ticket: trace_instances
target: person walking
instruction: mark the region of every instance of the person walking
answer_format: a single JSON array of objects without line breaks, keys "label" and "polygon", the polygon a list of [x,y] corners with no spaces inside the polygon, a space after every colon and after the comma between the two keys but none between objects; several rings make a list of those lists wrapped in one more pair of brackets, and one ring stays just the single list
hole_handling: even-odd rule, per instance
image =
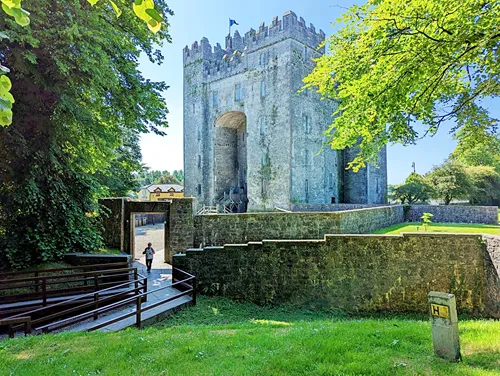
[{"label": "person walking", "polygon": [[153,260],[153,256],[155,253],[154,249],[152,248],[152,244],[153,243],[149,242],[147,248],[145,248],[144,252],[142,253],[146,255],[146,260],[147,272],[149,273],[151,270]]}]

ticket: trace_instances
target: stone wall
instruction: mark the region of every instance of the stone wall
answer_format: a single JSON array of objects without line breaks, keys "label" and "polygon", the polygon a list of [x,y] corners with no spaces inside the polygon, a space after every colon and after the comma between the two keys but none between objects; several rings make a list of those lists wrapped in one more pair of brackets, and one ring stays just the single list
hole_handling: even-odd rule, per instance
[{"label": "stone wall", "polygon": [[165,252],[166,257],[165,261],[172,264],[172,256],[177,253],[183,252],[193,244],[193,198],[185,198],[173,200],[170,207],[170,212],[169,219],[165,228],[165,240],[168,252]]},{"label": "stone wall", "polygon": [[188,250],[185,255],[174,255],[174,266],[197,275],[199,288],[207,292],[262,304],[290,304],[314,308],[324,307],[355,311],[376,311],[380,310],[426,312],[428,291],[441,291],[456,294],[458,311],[500,318],[499,284],[498,279],[499,267],[500,237],[492,237],[484,240],[479,235],[449,234],[405,234],[401,235],[327,235],[324,240],[272,240],[239,245]]},{"label": "stone wall", "polygon": [[193,198],[175,198],[170,202],[148,201],[132,201],[122,198],[114,198],[110,199],[104,199],[99,201],[109,214],[102,217],[104,242],[106,246],[118,248],[125,253],[132,255],[134,254],[133,243],[131,240],[133,229],[133,215],[143,213],[157,213],[164,216],[165,224],[165,262],[171,263],[173,254],[184,251],[193,245]]},{"label": "stone wall", "polygon": [[201,244],[208,245],[217,245],[241,243],[252,241],[260,241],[264,239],[321,239],[326,234],[350,233],[354,234],[369,233],[398,223],[403,222],[403,206],[388,206],[384,207],[338,212],[298,213],[259,213],[200,215],[194,216],[194,246],[197,247]]},{"label": "stone wall", "polygon": [[347,204],[343,203],[337,204],[313,204],[295,203],[291,203],[291,211],[296,212],[331,212],[352,210],[378,207],[389,206],[385,204]]},{"label": "stone wall", "polygon": [[411,222],[421,222],[421,217],[425,211],[434,214],[432,218],[432,222],[451,223],[467,223],[490,224],[498,224],[498,208],[495,206],[469,206],[447,205],[412,205],[405,213],[405,220]]},{"label": "stone wall", "polygon": [[124,231],[124,224],[125,206],[126,198],[108,198],[99,200],[99,204],[102,212],[101,216],[103,228],[103,233],[102,233],[104,244],[112,248],[123,249],[124,241],[123,235]]},{"label": "stone wall", "polygon": [[483,238],[485,241],[487,252],[485,252],[485,276],[487,284],[485,295],[485,305],[487,306],[496,307],[500,312],[500,236],[484,235]]}]

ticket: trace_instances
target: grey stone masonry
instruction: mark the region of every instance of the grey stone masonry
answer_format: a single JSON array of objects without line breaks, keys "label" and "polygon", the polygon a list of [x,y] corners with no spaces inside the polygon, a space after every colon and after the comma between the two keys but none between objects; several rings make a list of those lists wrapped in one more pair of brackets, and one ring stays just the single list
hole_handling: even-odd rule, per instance
[{"label": "grey stone masonry", "polygon": [[344,202],[381,204],[385,202],[387,177],[384,151],[381,155],[378,168],[371,166],[350,184],[346,184],[351,175],[345,173],[346,159],[343,151],[336,151],[325,145],[326,139],[324,133],[332,123],[332,116],[339,105],[331,100],[321,100],[319,93],[307,90],[300,92],[304,79],[314,68],[314,59],[324,54],[324,47],[318,48],[325,39],[325,34],[289,10],[280,20],[276,16],[268,27],[263,22],[257,30],[251,29],[242,36],[238,31],[226,38],[224,49],[218,42],[213,48],[206,37],[184,49],[184,147],[185,195],[197,197],[197,207],[224,204],[228,199],[242,203],[236,208],[238,212],[267,210],[276,207],[289,208],[292,202],[323,204]]},{"label": "grey stone masonry", "polygon": [[425,211],[433,214],[432,221],[436,223],[466,223],[489,224],[498,224],[498,208],[495,206],[479,206],[445,205],[413,205],[405,212],[405,220],[411,222],[421,222],[421,217]]}]

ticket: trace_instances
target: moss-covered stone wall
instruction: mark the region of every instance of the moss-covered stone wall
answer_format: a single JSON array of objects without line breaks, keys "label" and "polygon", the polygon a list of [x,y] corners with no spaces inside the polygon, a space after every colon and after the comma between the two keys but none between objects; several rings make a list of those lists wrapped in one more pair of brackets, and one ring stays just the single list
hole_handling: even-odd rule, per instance
[{"label": "moss-covered stone wall", "polygon": [[197,215],[194,219],[194,246],[197,247],[201,244],[206,245],[219,245],[241,243],[252,241],[260,241],[264,239],[321,239],[327,234],[349,233],[354,234],[369,233],[381,228],[387,227],[404,221],[403,206],[387,206],[374,208],[336,212],[270,213],[248,213],[227,215],[221,214]]},{"label": "moss-covered stone wall", "polygon": [[374,311],[379,310],[427,312],[427,294],[431,291],[449,292],[456,294],[459,311],[500,318],[500,286],[498,282],[500,243],[499,237],[482,238],[478,235],[422,234],[405,234],[401,235],[327,235],[324,240],[276,240],[189,250],[183,255],[174,255],[174,266],[197,275],[199,287],[206,292],[262,304],[293,304],[303,306],[336,308],[351,311]]}]

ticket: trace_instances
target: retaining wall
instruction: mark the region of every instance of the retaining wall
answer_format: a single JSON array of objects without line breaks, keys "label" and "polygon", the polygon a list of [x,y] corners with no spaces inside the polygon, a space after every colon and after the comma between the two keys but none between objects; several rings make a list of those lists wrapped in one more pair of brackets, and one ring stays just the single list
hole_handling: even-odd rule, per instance
[{"label": "retaining wall", "polygon": [[490,317],[500,318],[500,237],[457,234],[404,234],[396,235],[329,235],[323,240],[272,240],[239,245],[230,245],[187,250],[186,254],[174,256],[174,266],[197,275],[199,288],[206,292],[262,304],[290,304],[315,308],[322,307],[335,308],[351,311],[375,311],[382,310],[427,312],[427,295],[430,290],[455,293],[459,311]]},{"label": "retaining wall", "polygon": [[498,224],[498,207],[494,206],[485,206],[439,205],[412,205],[405,211],[405,220],[411,222],[421,222],[421,217],[425,211],[433,214],[432,221],[434,222],[449,223],[463,223],[486,224]]},{"label": "retaining wall", "polygon": [[298,213],[285,213],[281,212],[273,213],[216,214],[200,215],[194,216],[194,246],[197,247],[201,244],[206,245],[217,245],[241,243],[252,241],[260,241],[264,239],[321,239],[327,234],[349,233],[354,234],[367,233],[402,222],[404,218],[402,206],[387,206],[370,209],[364,209],[338,212]]}]

